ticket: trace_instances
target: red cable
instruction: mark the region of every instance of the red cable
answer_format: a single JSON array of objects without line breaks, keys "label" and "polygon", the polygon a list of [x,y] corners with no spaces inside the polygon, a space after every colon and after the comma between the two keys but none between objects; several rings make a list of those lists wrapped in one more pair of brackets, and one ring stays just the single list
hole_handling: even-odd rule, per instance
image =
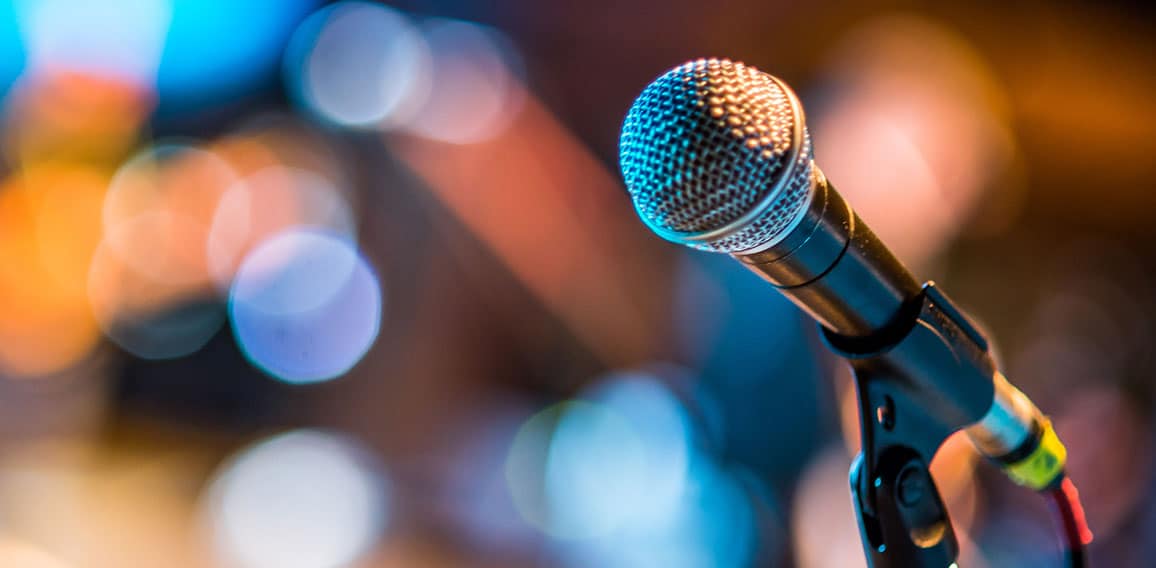
[{"label": "red cable", "polygon": [[1070,566],[1085,566],[1085,547],[1093,541],[1093,535],[1087,524],[1084,510],[1079,498],[1079,494],[1073,482],[1068,477],[1064,477],[1058,488],[1050,490],[1046,493],[1052,506],[1053,512],[1059,519],[1067,551]]}]

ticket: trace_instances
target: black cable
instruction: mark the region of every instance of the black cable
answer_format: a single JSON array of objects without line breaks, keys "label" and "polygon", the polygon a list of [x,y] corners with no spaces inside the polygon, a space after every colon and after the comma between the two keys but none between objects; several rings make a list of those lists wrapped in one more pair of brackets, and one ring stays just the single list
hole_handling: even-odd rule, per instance
[{"label": "black cable", "polygon": [[1086,546],[1091,543],[1093,536],[1087,525],[1083,507],[1079,499],[1079,493],[1072,481],[1065,475],[1052,487],[1044,491],[1049,503],[1051,511],[1058,522],[1064,547],[1065,566],[1072,568],[1083,568],[1087,566]]}]

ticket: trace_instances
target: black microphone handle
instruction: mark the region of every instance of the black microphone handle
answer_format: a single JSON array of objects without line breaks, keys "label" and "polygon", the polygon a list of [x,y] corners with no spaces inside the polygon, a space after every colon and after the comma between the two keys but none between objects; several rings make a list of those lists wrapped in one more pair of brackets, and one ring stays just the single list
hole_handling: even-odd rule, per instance
[{"label": "black microphone handle", "polygon": [[[858,217],[816,166],[812,166],[812,197],[802,220],[781,240],[767,250],[733,256],[767,280],[823,326],[828,344],[837,352],[852,359],[884,355],[911,391],[931,413],[953,430],[981,420],[992,404],[994,363],[989,356],[986,341],[922,341],[918,348],[913,348],[913,329],[921,318],[925,298],[924,288]],[[970,329],[969,322],[962,321],[950,329]]]},{"label": "black microphone handle", "polygon": [[834,351],[854,361],[870,358],[885,362],[891,374],[937,419],[952,430],[963,427],[981,452],[1001,465],[1018,482],[1038,490],[1052,482],[1062,467],[1064,451],[1049,422],[1032,402],[999,373],[991,356],[987,339],[948,297],[931,283],[922,286],[865,224],[813,163],[812,192],[804,216],[786,236],[767,249],[731,255],[768,281],[821,325],[828,344]]},{"label": "black microphone handle", "polygon": [[921,285],[858,217],[849,205],[829,183],[818,167],[812,166],[812,197],[803,218],[784,238],[769,248],[759,252],[732,255],[768,281],[830,331],[842,336],[859,338],[871,336],[895,323],[903,308],[920,294]]}]

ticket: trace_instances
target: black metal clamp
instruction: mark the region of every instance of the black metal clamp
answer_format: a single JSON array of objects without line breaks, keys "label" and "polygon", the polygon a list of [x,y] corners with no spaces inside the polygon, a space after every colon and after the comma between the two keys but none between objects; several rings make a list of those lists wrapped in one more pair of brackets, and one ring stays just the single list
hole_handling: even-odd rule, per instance
[{"label": "black metal clamp", "polygon": [[980,419],[992,404],[993,388],[990,378],[996,369],[983,336],[930,281],[887,328],[867,338],[847,338],[822,329],[829,348],[848,359],[854,371],[858,397],[862,446],[850,472],[851,489],[868,564],[871,568],[949,567],[955,563],[960,550],[947,511],[929,469],[932,457],[950,434]]}]

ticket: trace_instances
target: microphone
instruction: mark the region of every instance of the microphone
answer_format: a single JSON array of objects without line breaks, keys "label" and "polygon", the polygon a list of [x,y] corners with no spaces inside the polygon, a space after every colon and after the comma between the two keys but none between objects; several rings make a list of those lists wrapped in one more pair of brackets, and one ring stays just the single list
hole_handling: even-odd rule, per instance
[{"label": "microphone", "polygon": [[[930,282],[922,286],[859,218],[815,164],[801,104],[787,84],[750,66],[724,59],[701,59],[673,68],[646,87],[626,115],[620,139],[620,167],[636,211],[648,227],[665,240],[703,250],[728,254],[765,279],[819,323],[829,346],[855,363],[888,352],[879,371],[890,377],[950,433],[962,427],[983,455],[1001,465],[1015,482],[1036,490],[1052,489],[1062,481],[1066,453],[1047,417],[997,370],[986,339],[943,292]],[[885,423],[886,403],[877,408],[862,408]]]}]

